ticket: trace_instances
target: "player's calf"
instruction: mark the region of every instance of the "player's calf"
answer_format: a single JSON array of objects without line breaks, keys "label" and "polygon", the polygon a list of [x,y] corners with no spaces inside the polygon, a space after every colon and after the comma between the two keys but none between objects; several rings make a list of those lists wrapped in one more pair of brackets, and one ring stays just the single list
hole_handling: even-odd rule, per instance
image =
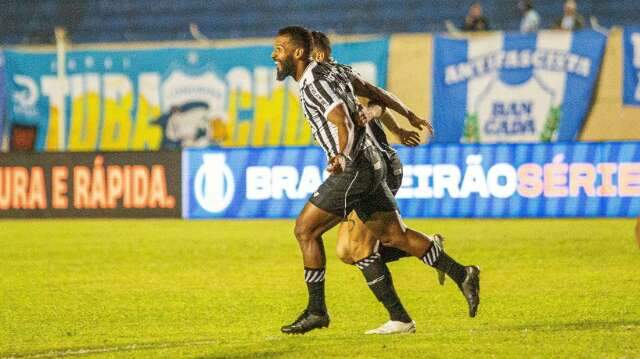
[{"label": "player's calf", "polygon": [[354,259],[351,252],[350,234],[350,230],[351,222],[343,222],[339,225],[338,232],[338,237],[336,245],[336,252],[337,256],[343,263],[351,265],[355,263]]},{"label": "player's calf", "polygon": [[380,253],[373,253],[373,254],[355,263],[355,266],[361,270],[365,278],[370,289],[376,297],[385,307],[389,313],[390,321],[406,323],[413,323],[409,315],[403,306],[394,288],[391,274],[386,265],[381,259]]}]

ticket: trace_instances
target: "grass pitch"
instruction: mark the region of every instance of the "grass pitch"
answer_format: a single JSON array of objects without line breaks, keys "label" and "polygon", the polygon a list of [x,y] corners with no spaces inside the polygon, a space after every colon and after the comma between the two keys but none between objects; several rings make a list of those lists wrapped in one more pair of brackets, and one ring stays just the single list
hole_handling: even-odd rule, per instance
[{"label": "grass pitch", "polygon": [[306,304],[306,289],[302,279],[301,257],[292,233],[293,221],[78,220],[0,221],[0,357],[56,357],[60,356],[135,357],[272,358],[377,357],[640,357],[640,251],[633,237],[634,220],[550,220],[408,220],[408,224],[427,233],[445,233],[447,251],[460,261],[481,265],[481,304],[477,318],[468,318],[464,300],[450,279],[443,288],[437,284],[435,271],[412,258],[390,264],[399,295],[417,323],[418,333],[411,335],[378,337],[361,334],[387,320],[384,309],[370,293],[358,268],[339,263],[334,255],[335,231],[325,237],[328,256],[327,299],[332,321],[329,329],[313,331],[303,336],[284,336],[278,328],[294,319]]}]

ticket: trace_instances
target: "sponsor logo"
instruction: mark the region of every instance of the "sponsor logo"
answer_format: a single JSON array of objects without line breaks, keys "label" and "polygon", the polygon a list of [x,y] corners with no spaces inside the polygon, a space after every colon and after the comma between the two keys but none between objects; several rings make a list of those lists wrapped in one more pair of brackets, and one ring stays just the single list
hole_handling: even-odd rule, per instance
[{"label": "sponsor logo", "polygon": [[203,154],[203,163],[197,171],[194,181],[194,190],[196,199],[201,207],[207,211],[213,213],[218,213],[224,211],[232,202],[235,190],[235,185],[233,173],[226,163],[226,156],[222,153]]},{"label": "sponsor logo", "polygon": [[164,138],[162,148],[171,148],[177,145],[184,147],[203,147],[209,145],[213,136],[212,129],[215,121],[223,121],[226,117],[226,102],[227,84],[213,72],[209,71],[196,75],[187,74],[181,70],[172,72],[162,84],[162,96],[163,114],[155,122],[163,128]]},{"label": "sponsor logo", "polygon": [[13,95],[13,98],[15,105],[14,111],[18,114],[29,116],[37,116],[38,113],[36,105],[40,96],[37,84],[31,77],[21,75],[17,75],[13,78],[17,88]]}]

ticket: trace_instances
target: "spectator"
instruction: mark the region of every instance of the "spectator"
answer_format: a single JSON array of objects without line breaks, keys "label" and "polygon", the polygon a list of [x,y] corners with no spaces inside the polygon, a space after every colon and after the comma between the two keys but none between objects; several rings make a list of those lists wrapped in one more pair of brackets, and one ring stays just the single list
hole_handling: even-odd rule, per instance
[{"label": "spectator", "polygon": [[488,20],[483,14],[483,10],[482,5],[478,2],[476,2],[471,5],[465,18],[463,27],[463,31],[486,31],[490,29],[489,25]]},{"label": "spectator", "polygon": [[564,4],[564,15],[555,22],[554,28],[559,29],[571,31],[579,30],[583,28],[585,24],[585,21],[583,16],[577,12],[577,5],[575,0],[566,0]]},{"label": "spectator", "polygon": [[520,0],[518,4],[518,8],[522,11],[523,15],[520,26],[520,31],[524,33],[535,32],[539,30],[540,24],[540,17],[536,10],[534,9],[532,0]]}]

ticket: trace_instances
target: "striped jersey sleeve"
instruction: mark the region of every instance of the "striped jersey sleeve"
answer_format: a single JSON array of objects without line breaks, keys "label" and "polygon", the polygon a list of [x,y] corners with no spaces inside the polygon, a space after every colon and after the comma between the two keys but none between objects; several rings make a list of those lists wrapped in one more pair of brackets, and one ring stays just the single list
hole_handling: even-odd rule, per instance
[{"label": "striped jersey sleeve", "polygon": [[337,106],[344,103],[344,102],[338,95],[335,90],[331,88],[326,80],[318,79],[308,85],[305,89],[306,98],[316,106],[317,110],[326,118],[331,111]]},{"label": "striped jersey sleeve", "polygon": [[[351,84],[347,76],[336,67],[329,64],[321,64],[312,62],[303,75],[300,85],[300,98],[305,115],[311,127],[314,138],[318,144],[322,147],[329,158],[343,152],[347,157],[352,157],[358,154],[363,146],[365,132],[364,128],[355,125],[354,119],[357,114],[356,98]],[[338,106],[344,106],[348,118],[346,122],[347,128],[347,142],[343,150],[339,148],[338,128],[328,120],[329,114]]]}]

